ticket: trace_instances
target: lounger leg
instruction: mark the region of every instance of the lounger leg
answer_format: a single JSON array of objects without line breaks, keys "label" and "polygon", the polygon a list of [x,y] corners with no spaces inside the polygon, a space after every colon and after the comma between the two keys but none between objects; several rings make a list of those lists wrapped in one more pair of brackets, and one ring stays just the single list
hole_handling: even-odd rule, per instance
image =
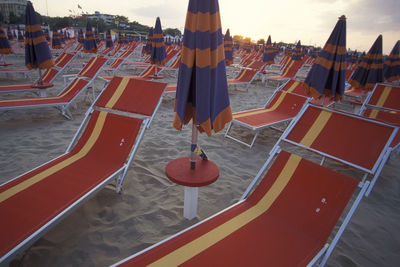
[{"label": "lounger leg", "polygon": [[198,187],[184,187],[184,216],[185,218],[190,220],[196,217],[197,213],[198,192]]},{"label": "lounger leg", "polygon": [[368,197],[372,190],[377,180],[380,175],[383,168],[386,163],[386,162],[390,155],[391,151],[391,149],[388,149],[385,154],[381,162],[381,163],[376,171],[374,176],[366,193],[367,198]]},{"label": "lounger leg", "polygon": [[68,106],[64,106],[61,108],[61,112],[63,116],[70,120],[74,119],[73,118],[71,113],[69,109],[68,110]]}]

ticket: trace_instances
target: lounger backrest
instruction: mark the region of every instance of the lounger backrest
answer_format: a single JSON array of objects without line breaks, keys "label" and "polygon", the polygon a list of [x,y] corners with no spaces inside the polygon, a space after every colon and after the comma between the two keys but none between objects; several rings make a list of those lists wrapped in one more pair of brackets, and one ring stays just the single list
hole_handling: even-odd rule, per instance
[{"label": "lounger backrest", "polygon": [[278,91],[274,96],[272,100],[267,104],[266,109],[277,110],[275,111],[281,112],[290,116],[295,117],[301,109],[306,102],[307,98],[302,96],[282,91]]},{"label": "lounger backrest", "polygon": [[383,84],[378,84],[373,91],[373,92],[366,105],[370,105],[380,107],[387,108],[395,110],[400,111],[400,86],[395,86]]},{"label": "lounger backrest", "polygon": [[47,70],[45,70],[47,71],[43,74],[42,79],[44,83],[51,83],[59,72],[57,69],[51,68]]},{"label": "lounger backrest", "polygon": [[104,65],[107,61],[107,58],[100,56],[95,56],[97,57],[93,57],[85,66],[78,75],[79,76],[83,76],[89,78],[93,78],[99,71]]},{"label": "lounger backrest", "polygon": [[300,95],[302,96],[306,96],[306,94],[303,85],[304,83],[300,81],[298,81],[291,79],[280,88],[280,90],[294,94]]},{"label": "lounger backrest", "polygon": [[74,56],[73,54],[67,53],[63,53],[63,54],[59,56],[55,62],[55,64],[54,66],[62,69],[63,68],[71,61]]},{"label": "lounger backrest", "polygon": [[155,73],[155,65],[149,65],[148,68],[143,71],[139,76],[143,78],[147,77],[151,75],[154,75]]},{"label": "lounger backrest", "polygon": [[151,116],[154,112],[167,85],[166,83],[162,83],[149,81],[126,77],[119,77],[115,76],[110,82],[105,90],[96,102],[94,106],[99,107],[123,111],[147,116]]},{"label": "lounger backrest", "polygon": [[373,174],[377,168],[380,161],[393,138],[396,133],[396,127],[359,116],[330,109],[318,106],[308,105],[305,109],[294,122],[293,127],[288,128],[282,138],[286,141],[300,146],[354,167]]}]

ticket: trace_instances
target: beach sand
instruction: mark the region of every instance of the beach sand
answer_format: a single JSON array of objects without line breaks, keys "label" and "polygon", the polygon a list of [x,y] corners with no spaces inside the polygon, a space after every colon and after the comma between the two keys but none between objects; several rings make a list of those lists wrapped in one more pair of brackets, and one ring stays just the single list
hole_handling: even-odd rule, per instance
[{"label": "beach sand", "polygon": [[[185,127],[180,133],[172,127],[174,100],[174,95],[165,96],[158,112],[151,126],[147,131],[127,174],[121,195],[107,188],[103,189],[53,228],[12,262],[11,266],[107,266],[162,240],[179,231],[202,220],[234,203],[238,200],[267,158],[269,152],[281,134],[278,130],[267,129],[262,131],[252,149],[224,137],[225,130],[211,136],[199,135],[199,143],[209,157],[220,167],[220,178],[213,184],[199,189],[198,216],[190,221],[183,218],[183,187],[170,182],[166,177],[164,171],[166,164],[177,157],[187,156],[190,146],[191,126]],[[368,198],[364,198],[328,262],[328,266],[398,266],[400,262],[400,156],[393,153],[386,165],[372,193]],[[0,183],[5,182],[64,153],[90,104],[82,96],[71,110],[75,120],[68,120],[61,116],[58,110],[51,108],[5,112],[0,114]],[[243,87],[230,89],[230,99],[233,112],[263,106],[275,88],[269,87],[257,80],[249,88],[247,93]],[[252,138],[253,133],[243,128],[236,127],[232,130],[235,135],[248,141]],[[327,165],[348,174],[359,174],[342,165],[328,161]],[[0,99],[12,98],[33,95],[30,93],[0,95]],[[56,90],[51,89],[50,94],[57,94],[62,87],[62,77],[56,80]],[[96,80],[94,87],[98,93],[104,85],[102,81]],[[130,75],[138,73],[138,71],[126,69],[117,74]],[[1,84],[10,83],[9,79],[0,77]],[[170,77],[165,80],[171,83],[176,82],[176,78]],[[15,63],[23,61],[23,57],[14,58]],[[23,79],[18,78],[12,82],[21,82]]]}]

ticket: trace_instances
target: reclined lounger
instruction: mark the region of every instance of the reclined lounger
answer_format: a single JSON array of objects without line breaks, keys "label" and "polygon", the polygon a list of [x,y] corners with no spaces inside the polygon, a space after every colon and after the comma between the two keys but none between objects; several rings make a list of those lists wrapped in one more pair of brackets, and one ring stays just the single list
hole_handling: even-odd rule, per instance
[{"label": "reclined lounger", "polygon": [[[66,153],[0,186],[0,213],[3,217],[0,221],[0,265],[5,264],[17,254],[29,246],[74,209],[79,206],[97,191],[115,179],[117,191],[121,190],[123,180],[144,134],[161,102],[161,97],[166,86],[165,84],[119,77],[115,77],[95,103],[88,111],[78,131],[67,149]],[[124,115],[115,113],[121,111]]]}]

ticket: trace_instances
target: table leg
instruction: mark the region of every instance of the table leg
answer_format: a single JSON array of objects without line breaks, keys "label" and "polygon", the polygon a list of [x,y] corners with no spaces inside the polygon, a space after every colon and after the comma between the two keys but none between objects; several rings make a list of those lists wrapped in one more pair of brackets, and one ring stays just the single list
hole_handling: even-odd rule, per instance
[{"label": "table leg", "polygon": [[184,217],[190,220],[196,217],[197,213],[198,192],[198,187],[189,187],[185,186],[184,189]]}]

